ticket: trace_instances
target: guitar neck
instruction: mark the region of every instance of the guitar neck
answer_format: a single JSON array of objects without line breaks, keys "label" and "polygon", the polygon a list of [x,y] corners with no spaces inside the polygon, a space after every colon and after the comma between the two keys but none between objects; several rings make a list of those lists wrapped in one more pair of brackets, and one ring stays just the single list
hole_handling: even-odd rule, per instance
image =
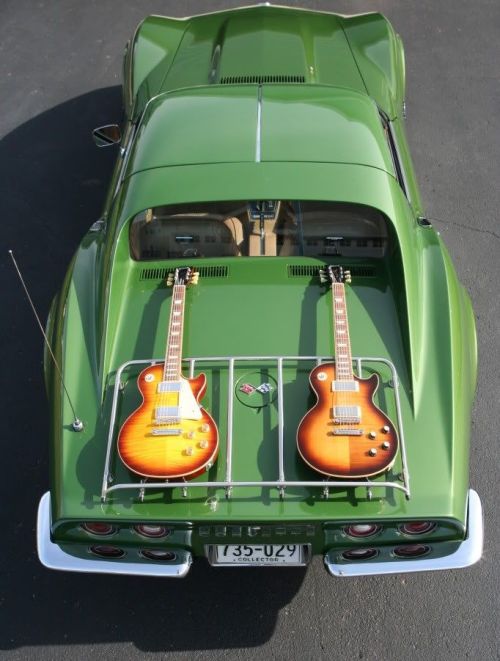
[{"label": "guitar neck", "polygon": [[179,380],[181,376],[182,360],[182,346],[183,336],[184,314],[185,295],[186,285],[175,284],[173,287],[172,299],[164,365],[163,380],[173,382]]},{"label": "guitar neck", "polygon": [[334,329],[334,345],[336,369],[336,380],[340,380],[353,381],[352,361],[348,323],[344,284],[334,282],[332,286],[333,327]]}]

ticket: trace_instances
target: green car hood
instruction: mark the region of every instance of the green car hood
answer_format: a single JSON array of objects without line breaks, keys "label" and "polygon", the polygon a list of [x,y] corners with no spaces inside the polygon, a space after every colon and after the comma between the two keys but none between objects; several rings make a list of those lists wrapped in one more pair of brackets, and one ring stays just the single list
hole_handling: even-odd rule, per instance
[{"label": "green car hood", "polygon": [[396,115],[403,101],[404,87],[404,57],[400,40],[383,16],[373,13],[349,17],[332,14],[265,5],[226,11],[182,19],[153,16],[147,18],[139,27],[129,48],[125,71],[127,82],[125,98],[127,110],[134,118],[139,116],[150,98],[164,91],[209,84],[268,83],[302,83],[340,86],[369,94],[391,118]]}]

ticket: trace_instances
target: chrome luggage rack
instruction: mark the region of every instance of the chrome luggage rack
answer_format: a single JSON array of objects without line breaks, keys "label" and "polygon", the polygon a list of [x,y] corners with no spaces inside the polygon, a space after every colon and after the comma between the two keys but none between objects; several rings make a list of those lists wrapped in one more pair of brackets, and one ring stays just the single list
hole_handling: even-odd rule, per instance
[{"label": "chrome luggage rack", "polygon": [[[376,488],[395,489],[404,492],[406,498],[410,499],[409,473],[408,469],[399,393],[399,381],[394,364],[387,359],[379,357],[354,357],[353,364],[357,376],[361,376],[364,363],[379,363],[389,367],[392,375],[391,386],[393,390],[399,437],[399,455],[402,463],[397,482],[365,479],[359,480],[343,480],[324,479],[301,481],[286,480],[284,460],[284,435],[285,425],[283,387],[283,363],[292,363],[309,362],[318,365],[324,362],[335,362],[331,356],[208,356],[182,359],[189,367],[189,378],[193,377],[196,367],[204,366],[206,368],[211,364],[227,364],[228,379],[227,388],[227,431],[225,461],[225,479],[221,481],[159,481],[149,482],[144,480],[113,484],[114,480],[110,469],[111,465],[112,449],[116,442],[115,431],[119,397],[123,387],[122,376],[125,369],[134,365],[152,365],[165,362],[161,359],[131,360],[121,365],[116,373],[102,484],[101,500],[105,503],[110,493],[122,490],[138,490],[140,500],[144,498],[145,490],[171,489],[180,488],[187,498],[188,489],[223,489],[227,498],[230,498],[233,488],[248,487],[264,487],[277,489],[281,498],[285,498],[285,488],[290,487],[305,487],[322,489],[323,498],[328,498],[330,489],[335,488],[366,487],[368,500],[373,498],[372,490]],[[255,364],[276,365],[277,378],[278,430],[278,475],[276,480],[248,481],[234,481],[232,473],[233,445],[233,424],[235,377],[235,365],[244,362]]]}]

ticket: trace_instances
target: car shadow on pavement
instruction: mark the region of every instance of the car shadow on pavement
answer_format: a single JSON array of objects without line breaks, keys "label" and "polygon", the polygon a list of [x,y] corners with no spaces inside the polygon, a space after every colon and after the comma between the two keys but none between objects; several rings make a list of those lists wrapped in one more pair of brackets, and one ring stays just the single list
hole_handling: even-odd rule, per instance
[{"label": "car shadow on pavement", "polygon": [[42,369],[42,339],[6,251],[13,249],[44,324],[51,300],[59,287],[78,242],[92,223],[99,217],[117,152],[115,148],[96,150],[89,131],[96,126],[116,121],[121,117],[120,87],[112,87],[91,92],[54,107],[13,130],[0,141],[0,199],[4,248],[0,257],[1,281],[0,304],[6,313],[0,328],[1,388],[4,416],[0,439],[4,455],[4,469],[0,487],[0,520],[3,532],[0,571],[0,649],[60,644],[132,642],[142,650],[193,650],[258,646],[272,637],[279,610],[291,601],[303,582],[305,569],[227,570],[210,569],[203,559],[195,564],[187,577],[180,581],[51,572],[41,566],[36,555],[35,522],[38,500],[48,488],[48,419]]}]

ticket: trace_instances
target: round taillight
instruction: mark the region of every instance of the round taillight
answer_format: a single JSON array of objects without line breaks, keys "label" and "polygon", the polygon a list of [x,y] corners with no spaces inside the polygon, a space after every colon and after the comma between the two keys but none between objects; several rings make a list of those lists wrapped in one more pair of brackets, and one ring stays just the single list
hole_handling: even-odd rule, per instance
[{"label": "round taillight", "polygon": [[428,521],[417,521],[413,522],[409,522],[400,526],[400,530],[403,534],[410,535],[420,535],[428,533],[432,531],[436,528],[436,523]]},{"label": "round taillight", "polygon": [[146,537],[153,538],[159,538],[167,536],[171,534],[171,530],[165,527],[160,525],[148,524],[141,524],[134,527],[135,531],[139,534]]},{"label": "round taillight", "polygon": [[381,526],[374,524],[370,524],[352,524],[344,527],[344,533],[350,537],[359,538],[365,538],[376,534],[381,531]]},{"label": "round taillight", "polygon": [[346,551],[342,552],[342,558],[346,560],[367,560],[375,557],[378,553],[377,549],[371,548],[360,548],[358,549],[353,549]]},{"label": "round taillight", "polygon": [[427,554],[430,550],[429,546],[421,544],[410,544],[394,548],[394,555],[400,558],[413,558],[420,557]]},{"label": "round taillight", "polygon": [[101,522],[86,522],[82,524],[83,530],[93,535],[103,536],[110,535],[116,532],[116,528],[109,523]]},{"label": "round taillight", "polygon": [[141,555],[146,558],[151,560],[171,562],[175,560],[177,556],[174,552],[166,550],[158,549],[141,549]]},{"label": "round taillight", "polygon": [[107,558],[120,558],[124,556],[125,552],[121,549],[115,546],[99,545],[94,546],[90,547],[90,551],[96,555]]}]

